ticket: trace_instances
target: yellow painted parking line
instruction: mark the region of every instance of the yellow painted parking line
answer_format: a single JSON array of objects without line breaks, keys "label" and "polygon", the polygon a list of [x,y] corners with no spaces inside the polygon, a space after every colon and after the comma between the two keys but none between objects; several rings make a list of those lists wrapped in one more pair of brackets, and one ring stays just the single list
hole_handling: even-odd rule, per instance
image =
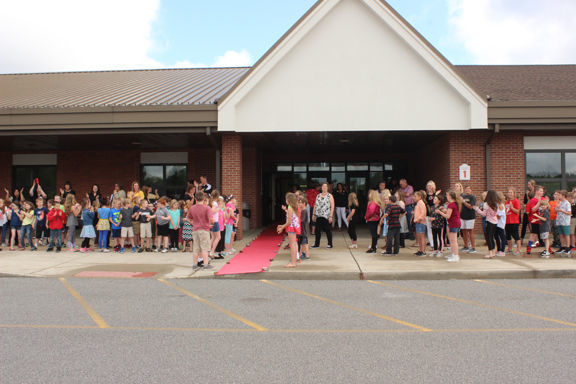
[{"label": "yellow painted parking line", "polygon": [[172,283],[162,279],[158,279],[158,281],[191,297],[229,316],[259,331],[266,331],[268,329],[256,323],[246,319],[215,304],[192,293]]},{"label": "yellow painted parking line", "polygon": [[430,292],[407,288],[401,286],[397,286],[392,284],[368,280],[369,283],[386,287],[429,296],[451,301],[467,304],[490,309],[513,314],[560,324],[572,327],[576,327],[576,323],[567,322],[555,319],[523,312],[508,309],[463,299],[437,294]]},{"label": "yellow painted parking line", "polygon": [[76,300],[77,300],[90,316],[93,320],[98,326],[100,328],[110,328],[106,321],[93,309],[75,289],[67,282],[65,278],[58,278],[62,283]]},{"label": "yellow painted parking line", "polygon": [[345,308],[358,312],[382,319],[383,319],[399,324],[424,332],[429,332],[433,330],[418,325],[407,322],[387,316],[360,308],[356,307],[330,299],[316,295],[303,291],[289,287],[273,282],[266,280],[259,280],[262,282],[269,285],[275,286],[282,289],[309,297]]},{"label": "yellow painted parking line", "polygon": [[[166,327],[124,326],[106,328],[110,331],[148,331],[171,332],[201,332],[224,333],[273,333],[284,334],[288,333],[297,334],[389,334],[393,333],[397,334],[442,333],[446,334],[455,333],[527,333],[550,332],[576,332],[576,328],[527,328],[495,329],[436,329],[427,331],[423,331],[415,329],[269,329],[262,331],[252,328],[241,329],[235,328],[188,328]],[[0,329],[8,329],[12,328],[27,329],[83,329],[100,330],[101,328],[97,326],[63,325],[0,324]]]},{"label": "yellow painted parking line", "polygon": [[519,286],[517,285],[504,283],[477,279],[478,280],[473,280],[476,282],[493,285],[505,287],[510,288],[514,288],[523,290],[530,291],[547,294],[560,296],[572,298],[576,298],[576,295],[569,294],[558,292],[533,288]]}]

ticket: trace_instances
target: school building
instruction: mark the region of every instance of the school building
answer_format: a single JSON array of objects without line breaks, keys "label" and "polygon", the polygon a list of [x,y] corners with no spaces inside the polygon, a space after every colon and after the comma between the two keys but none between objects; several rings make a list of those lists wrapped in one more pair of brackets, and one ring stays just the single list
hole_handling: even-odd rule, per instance
[{"label": "school building", "polygon": [[279,217],[276,209],[289,187],[324,181],[343,182],[362,195],[382,179],[407,178],[411,185],[422,188],[430,178],[444,191],[459,180],[477,193],[490,188],[503,190],[511,185],[522,192],[527,179],[533,178],[550,190],[576,187],[576,65],[475,66],[452,64],[383,0],[319,0],[252,68],[212,68],[0,75],[0,187],[30,186],[34,177],[39,177],[46,191],[54,192],[68,179],[78,193],[88,191],[95,182],[107,193],[117,181],[127,188],[133,179],[158,188],[161,193],[183,193],[186,179],[205,174],[213,185],[250,206],[250,228],[271,222]]}]

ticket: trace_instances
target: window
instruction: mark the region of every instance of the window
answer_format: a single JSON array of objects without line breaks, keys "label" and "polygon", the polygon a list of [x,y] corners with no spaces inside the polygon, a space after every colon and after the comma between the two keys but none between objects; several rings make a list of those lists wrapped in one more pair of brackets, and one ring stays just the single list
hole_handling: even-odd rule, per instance
[{"label": "window", "polygon": [[32,185],[35,178],[38,178],[42,188],[49,198],[51,198],[55,195],[57,190],[56,179],[57,168],[56,165],[15,165],[13,168],[13,189],[18,188],[23,188],[23,193],[26,200],[30,200],[29,190]]},{"label": "window", "polygon": [[576,184],[576,152],[557,151],[559,152],[547,151],[542,152],[538,151],[528,151],[526,154],[526,178],[535,180],[540,185],[546,188],[546,194],[552,194],[555,190],[562,189],[569,189]]},{"label": "window", "polygon": [[160,196],[178,197],[183,194],[186,185],[187,175],[187,166],[183,164],[164,164],[162,165],[143,165],[141,171],[141,179],[140,184],[143,185],[150,186],[154,189],[158,189]]}]

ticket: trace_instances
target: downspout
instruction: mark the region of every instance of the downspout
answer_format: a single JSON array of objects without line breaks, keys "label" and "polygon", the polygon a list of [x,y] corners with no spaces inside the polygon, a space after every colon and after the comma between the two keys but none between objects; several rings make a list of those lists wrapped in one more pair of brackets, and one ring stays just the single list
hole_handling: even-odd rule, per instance
[{"label": "downspout", "polygon": [[491,150],[490,146],[493,139],[496,133],[500,132],[500,124],[496,123],[493,131],[491,131],[490,135],[485,143],[485,153],[486,175],[486,190],[491,190]]}]

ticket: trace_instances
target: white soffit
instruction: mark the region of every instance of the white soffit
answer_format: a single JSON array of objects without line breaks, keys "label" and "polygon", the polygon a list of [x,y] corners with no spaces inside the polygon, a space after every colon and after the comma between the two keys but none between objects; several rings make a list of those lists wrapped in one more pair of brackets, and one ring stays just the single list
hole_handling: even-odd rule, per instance
[{"label": "white soffit", "polygon": [[576,150],[576,136],[524,136],[524,149],[527,150]]},{"label": "white soffit", "polygon": [[324,0],[317,4],[252,70],[219,104],[219,131],[253,132],[300,131],[410,131],[487,129],[487,103],[453,71],[453,67],[432,49],[380,0]]}]

